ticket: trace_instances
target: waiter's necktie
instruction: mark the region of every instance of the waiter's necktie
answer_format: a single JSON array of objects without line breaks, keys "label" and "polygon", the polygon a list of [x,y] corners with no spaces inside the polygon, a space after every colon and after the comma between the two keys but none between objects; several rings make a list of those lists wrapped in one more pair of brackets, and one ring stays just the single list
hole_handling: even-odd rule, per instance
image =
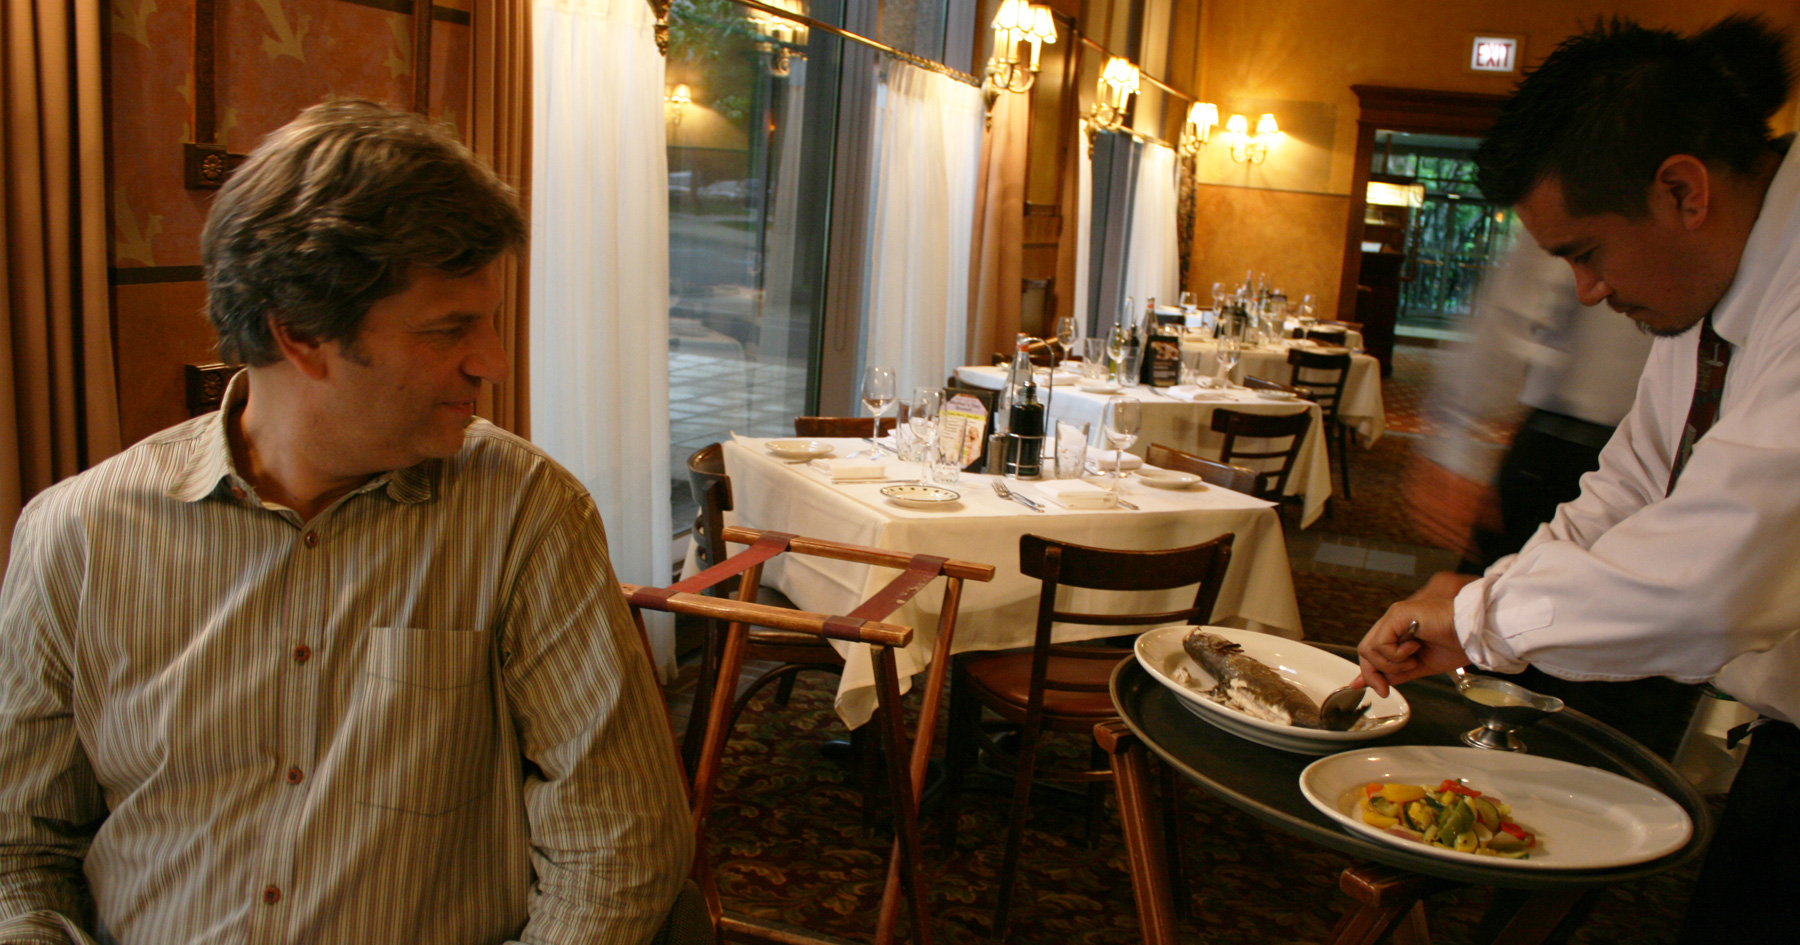
[{"label": "waiter's necktie", "polygon": [[1703,319],[1697,353],[1697,371],[1694,393],[1685,427],[1672,466],[1665,494],[1672,492],[1691,454],[1696,441],[1708,431],[1717,419],[1724,381],[1732,347],[1713,330],[1710,314]]}]

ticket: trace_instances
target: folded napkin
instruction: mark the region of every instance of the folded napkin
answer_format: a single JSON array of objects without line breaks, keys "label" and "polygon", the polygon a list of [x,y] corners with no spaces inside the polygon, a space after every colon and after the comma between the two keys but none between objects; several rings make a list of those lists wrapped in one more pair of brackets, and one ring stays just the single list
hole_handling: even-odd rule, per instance
[{"label": "folded napkin", "polygon": [[884,462],[844,458],[838,458],[823,461],[815,464],[823,469],[834,482],[859,480],[888,478],[886,466]]},{"label": "folded napkin", "polygon": [[1049,501],[1072,510],[1085,510],[1111,508],[1114,503],[1114,497],[1110,491],[1078,479],[1052,480],[1033,483],[1030,488]]},{"label": "folded napkin", "polygon": [[1228,396],[1224,390],[1213,388],[1203,388],[1192,385],[1179,385],[1161,391],[1164,395],[1174,399],[1189,402],[1224,399]]},{"label": "folded napkin", "polygon": [[[1116,455],[1118,450],[1088,450],[1086,461],[1088,468],[1093,471],[1109,472],[1113,469]],[[1120,469],[1124,471],[1134,470],[1143,464],[1142,458],[1136,455],[1125,452],[1118,461]]]}]

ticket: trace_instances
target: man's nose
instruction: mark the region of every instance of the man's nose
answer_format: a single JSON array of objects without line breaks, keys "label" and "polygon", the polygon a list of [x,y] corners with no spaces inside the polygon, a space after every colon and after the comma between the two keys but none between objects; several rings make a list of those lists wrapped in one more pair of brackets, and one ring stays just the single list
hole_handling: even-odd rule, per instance
[{"label": "man's nose", "polygon": [[1598,274],[1584,267],[1576,266],[1574,272],[1576,278],[1578,299],[1583,305],[1590,306],[1597,305],[1611,295],[1613,290]]},{"label": "man's nose", "polygon": [[510,366],[505,348],[492,321],[485,321],[474,341],[474,348],[463,361],[463,371],[469,375],[497,385],[505,382],[510,375]]}]

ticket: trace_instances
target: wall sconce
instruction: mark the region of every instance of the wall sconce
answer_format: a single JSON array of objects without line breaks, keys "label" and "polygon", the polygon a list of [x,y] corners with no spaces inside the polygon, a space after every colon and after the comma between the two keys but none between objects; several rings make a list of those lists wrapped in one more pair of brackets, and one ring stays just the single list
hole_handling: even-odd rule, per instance
[{"label": "wall sconce", "polygon": [[684,83],[678,83],[665,96],[665,103],[671,112],[670,122],[678,128],[683,118],[686,107],[692,103],[691,91],[688,85]]},{"label": "wall sconce", "polygon": [[1226,127],[1230,138],[1230,151],[1232,160],[1239,163],[1261,164],[1267,159],[1269,145],[1279,133],[1274,115],[1265,113],[1258,119],[1255,136],[1247,134],[1247,119],[1241,114],[1231,114]]},{"label": "wall sconce", "polygon": [[[775,77],[787,77],[791,71],[791,57],[797,53],[804,59],[803,50],[809,42],[809,29],[805,24],[753,8],[746,14],[752,26],[763,39],[757,47],[771,56],[769,71]],[[802,0],[766,0],[766,5],[788,11],[798,15],[806,15]]]},{"label": "wall sconce", "polygon": [[1140,69],[1124,58],[1115,56],[1108,59],[1097,84],[1096,95],[1093,107],[1088,115],[1090,126],[1097,130],[1122,131],[1130,97],[1139,92]]},{"label": "wall sconce", "polygon": [[[1030,4],[1023,0],[1004,0],[993,22],[994,36],[994,52],[987,65],[983,86],[987,106],[990,112],[1002,92],[1022,93],[1032,88],[1039,68],[1041,44],[1055,44],[1056,30],[1051,10],[1047,6]],[[1021,45],[1030,42],[1030,52],[1028,64],[1020,55]]]},{"label": "wall sconce", "polygon": [[1196,157],[1203,148],[1209,143],[1212,129],[1217,126],[1219,117],[1216,104],[1196,101],[1190,108],[1179,141],[1180,153],[1186,157]]}]

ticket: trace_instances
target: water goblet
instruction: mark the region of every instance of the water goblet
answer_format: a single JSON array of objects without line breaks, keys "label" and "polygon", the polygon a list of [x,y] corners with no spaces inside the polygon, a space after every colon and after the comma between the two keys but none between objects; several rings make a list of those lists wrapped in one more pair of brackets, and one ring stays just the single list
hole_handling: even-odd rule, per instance
[{"label": "water goblet", "polygon": [[891,368],[879,366],[867,366],[864,371],[861,388],[861,401],[872,415],[871,437],[879,437],[879,418],[888,404],[892,402],[895,396],[895,385],[894,374]]},{"label": "water goblet", "polygon": [[1142,422],[1141,405],[1137,400],[1121,398],[1109,402],[1103,416],[1103,432],[1109,444],[1115,452],[1111,488],[1115,493],[1122,492],[1121,467],[1123,452],[1137,441]]}]

